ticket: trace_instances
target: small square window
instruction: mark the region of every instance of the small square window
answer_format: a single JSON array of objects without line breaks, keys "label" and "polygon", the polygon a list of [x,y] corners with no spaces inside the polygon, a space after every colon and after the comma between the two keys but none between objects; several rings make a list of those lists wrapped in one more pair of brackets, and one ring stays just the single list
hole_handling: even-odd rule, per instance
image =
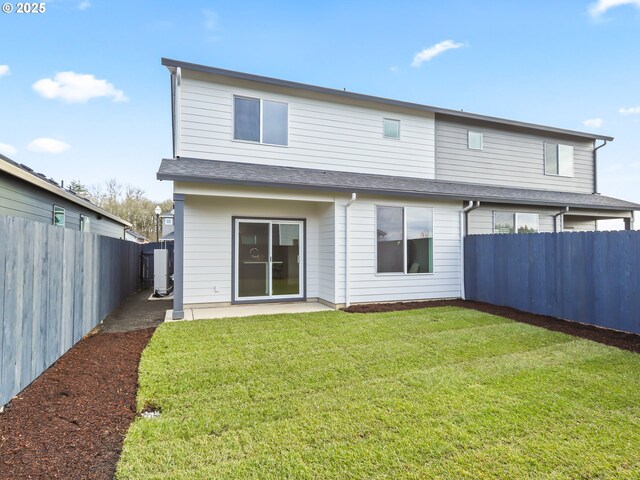
[{"label": "small square window", "polygon": [[54,205],[53,208],[53,225],[63,227],[65,226],[65,209],[61,207]]},{"label": "small square window", "polygon": [[398,139],[400,138],[400,120],[384,118],[383,121],[383,134],[385,138],[389,138]]},{"label": "small square window", "polygon": [[164,220],[164,224],[167,225],[173,225],[173,218],[165,218]]},{"label": "small square window", "polygon": [[483,150],[483,133],[469,130],[468,133],[468,148],[476,150]]}]

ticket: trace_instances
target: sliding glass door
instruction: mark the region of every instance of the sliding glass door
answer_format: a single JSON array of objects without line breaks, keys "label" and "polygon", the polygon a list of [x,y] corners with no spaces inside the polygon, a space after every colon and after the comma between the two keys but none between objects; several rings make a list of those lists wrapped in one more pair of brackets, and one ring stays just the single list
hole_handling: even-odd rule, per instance
[{"label": "sliding glass door", "polygon": [[235,219],[235,299],[241,301],[298,298],[303,298],[304,273],[303,268],[303,221],[251,219]]}]

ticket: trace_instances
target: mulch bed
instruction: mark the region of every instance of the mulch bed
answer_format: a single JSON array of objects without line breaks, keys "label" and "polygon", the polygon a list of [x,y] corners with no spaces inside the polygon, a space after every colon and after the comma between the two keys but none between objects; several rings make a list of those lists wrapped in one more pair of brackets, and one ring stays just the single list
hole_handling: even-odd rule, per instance
[{"label": "mulch bed", "polygon": [[630,351],[640,353],[640,335],[636,335],[560,319],[524,312],[508,307],[497,306],[479,302],[460,300],[436,300],[435,301],[405,302],[355,305],[343,310],[352,313],[370,313],[385,312],[423,308],[450,306],[469,308],[511,319],[520,322],[572,335]]},{"label": "mulch bed", "polygon": [[97,334],[83,339],[7,405],[0,417],[0,479],[28,478],[65,479],[112,479],[125,434],[136,413],[135,403],[138,378],[138,365],[141,353],[153,333],[153,328],[130,332]]}]

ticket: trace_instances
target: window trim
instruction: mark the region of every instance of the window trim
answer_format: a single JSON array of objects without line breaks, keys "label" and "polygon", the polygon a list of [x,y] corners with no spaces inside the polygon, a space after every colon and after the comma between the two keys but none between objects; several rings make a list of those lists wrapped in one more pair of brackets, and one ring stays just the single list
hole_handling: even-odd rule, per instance
[{"label": "window trim", "polygon": [[[388,117],[383,117],[382,128],[383,138],[391,140],[400,140],[401,138],[401,120],[399,119]],[[390,121],[397,122],[398,128],[398,133],[397,137],[387,136],[385,133],[385,123],[386,121]]]},{"label": "window trim", "polygon": [[[575,178],[575,145],[556,142],[550,141],[543,141],[543,161],[544,175],[549,176],[567,178]],[[571,147],[572,151],[571,169],[571,173],[568,175],[564,175],[560,173],[560,146]],[[547,167],[547,161],[546,157],[547,153],[547,145],[555,145],[556,156],[558,173],[552,173],[548,172]]]},{"label": "window trim", "polygon": [[536,215],[537,219],[537,231],[532,233],[540,233],[540,214],[536,212],[515,212],[515,233],[519,233],[519,216],[522,215]]},{"label": "window trim", "polygon": [[[471,150],[482,151],[484,150],[484,132],[473,130],[468,129],[467,132],[467,148]],[[473,132],[473,134],[478,134],[480,137],[480,148],[471,147],[470,136]]]},{"label": "window trim", "polygon": [[[270,98],[258,97],[253,97],[248,95],[234,94],[232,96],[231,129],[231,141],[256,145],[262,145],[288,148],[290,143],[290,103],[282,100],[274,100]],[[235,138],[235,98],[240,98],[250,100],[257,100],[259,103],[260,114],[259,123],[259,141],[245,140]],[[263,141],[264,101],[283,104],[287,106],[287,120],[286,124],[287,132],[287,144],[281,144],[267,143]]]},{"label": "window trim", "polygon": [[[536,233],[540,233],[540,212],[525,212],[521,211],[501,210],[492,210],[492,234],[509,235],[518,234],[518,226],[519,228],[518,220],[518,216],[523,214],[528,215],[536,215],[538,218],[538,225]],[[502,234],[496,231],[496,213],[504,213],[513,215],[514,228],[514,232]]]},{"label": "window trim", "polygon": [[[89,215],[81,214],[79,216],[79,230],[83,232],[90,233],[90,230],[91,220]],[[88,221],[88,229],[85,229],[85,222]]]},{"label": "window trim", "polygon": [[[407,216],[406,211],[407,207],[416,207],[430,209],[432,213],[432,217],[431,221],[432,225],[432,247],[435,251],[435,234],[434,230],[435,208],[431,206],[413,205],[374,204],[374,276],[427,276],[436,274],[435,263],[434,259],[431,272],[423,272],[409,273],[407,270]],[[377,209],[380,207],[385,208],[401,208],[403,213],[403,272],[378,272],[378,241],[377,237],[378,227],[378,222]],[[436,258],[432,250],[432,259]]]},{"label": "window trim", "polygon": [[[52,217],[52,225],[64,228],[66,227],[66,211],[64,207],[61,207],[55,204],[53,204]],[[59,214],[61,210],[62,216],[62,223],[57,225],[56,220],[56,209],[59,209]]]}]

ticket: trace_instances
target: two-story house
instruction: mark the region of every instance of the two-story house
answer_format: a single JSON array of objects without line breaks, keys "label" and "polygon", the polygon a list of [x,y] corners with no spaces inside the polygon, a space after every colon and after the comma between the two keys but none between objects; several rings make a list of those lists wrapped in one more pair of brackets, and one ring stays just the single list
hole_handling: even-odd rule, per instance
[{"label": "two-story house", "polygon": [[174,318],[181,318],[185,307],[210,306],[252,302],[319,301],[335,307],[353,303],[463,297],[463,236],[467,233],[545,232],[594,229],[598,219],[622,218],[631,229],[633,213],[640,205],[597,194],[596,149],[613,139],[609,137],[473,114],[163,59],[170,72],[174,158],[162,160],[157,179],[174,181],[175,223],[175,289]]}]

